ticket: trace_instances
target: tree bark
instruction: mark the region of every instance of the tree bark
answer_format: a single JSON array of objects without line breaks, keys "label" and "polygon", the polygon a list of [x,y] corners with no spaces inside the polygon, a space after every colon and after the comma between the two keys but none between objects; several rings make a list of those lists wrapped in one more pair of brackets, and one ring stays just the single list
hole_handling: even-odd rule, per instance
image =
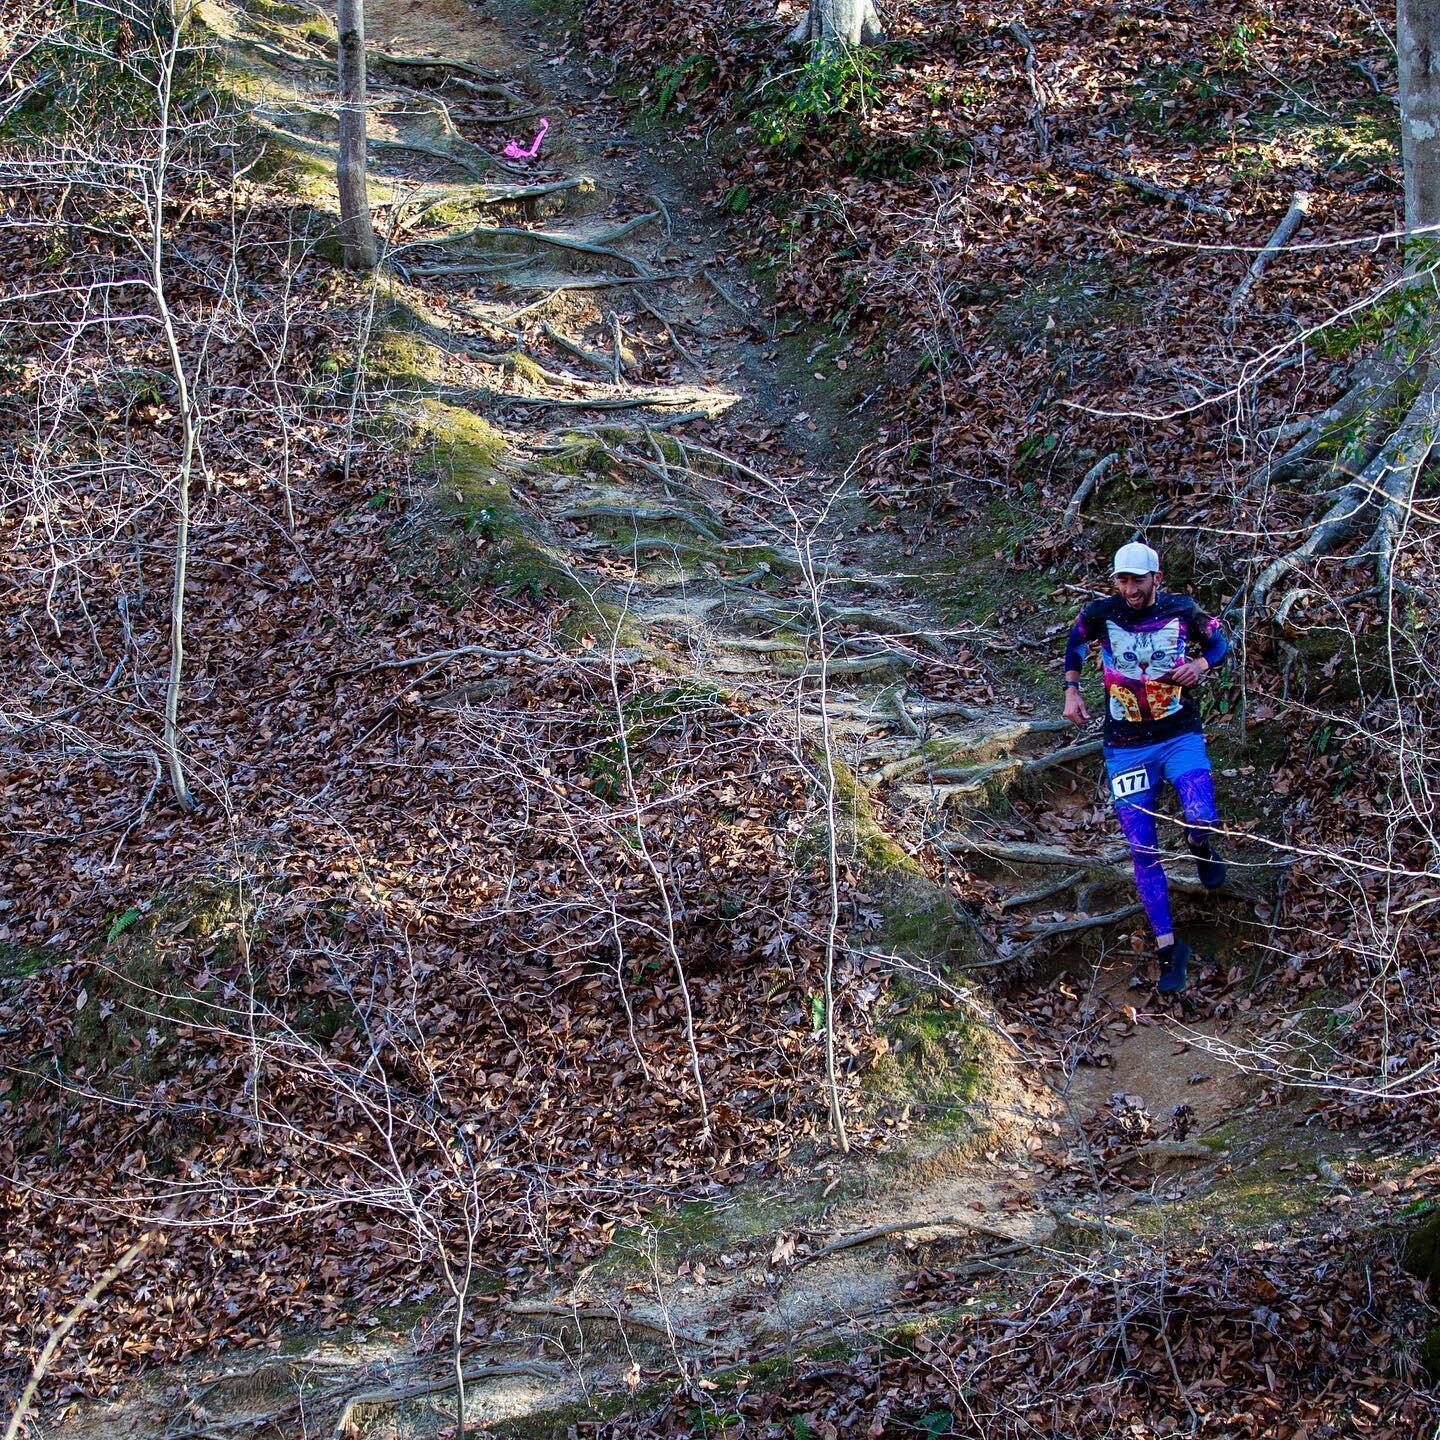
[{"label": "tree bark", "polygon": [[363,0],[339,0],[337,13],[338,35],[339,132],[337,172],[341,219],[343,264],[351,270],[372,270],[377,262],[376,239],[368,206],[366,138],[366,81]]},{"label": "tree bark", "polygon": [[1433,244],[1440,231],[1440,167],[1440,0],[1398,0],[1397,27],[1397,52],[1408,264],[1415,265],[1416,237],[1422,235]]},{"label": "tree bark", "polygon": [[788,37],[791,44],[810,43],[815,51],[822,54],[845,48],[877,43],[885,38],[874,0],[810,0],[806,16]]},{"label": "tree bark", "polygon": [[181,33],[177,27],[162,55],[157,93],[160,111],[160,141],[155,159],[150,193],[149,286],[167,348],[181,428],[182,449],[174,483],[177,521],[170,621],[170,658],[165,695],[163,745],[176,801],[187,812],[195,808],[180,753],[178,713],[183,677],[184,651],[184,607],[189,545],[190,489],[196,451],[198,419],[166,289],[164,235],[166,191],[171,150],[171,106]]}]

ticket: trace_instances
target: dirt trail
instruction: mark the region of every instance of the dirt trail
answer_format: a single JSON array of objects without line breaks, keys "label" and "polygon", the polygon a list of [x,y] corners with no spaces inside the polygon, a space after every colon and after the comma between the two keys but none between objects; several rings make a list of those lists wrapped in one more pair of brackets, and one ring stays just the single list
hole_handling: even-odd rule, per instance
[{"label": "dirt trail", "polygon": [[[480,11],[458,0],[371,0],[368,21],[376,50],[465,62],[464,86],[444,93],[376,71],[375,193],[395,196],[397,294],[411,312],[404,343],[426,346],[430,397],[500,429],[506,452],[497,462],[526,512],[526,534],[598,606],[626,618],[627,642],[655,649],[687,677],[735,686],[816,673],[819,632],[831,687],[827,712],[812,707],[807,723],[830,730],[873,804],[902,838],[926,835],[996,870],[987,893],[1000,927],[997,955],[1044,955],[1049,927],[1087,917],[1087,898],[1124,889],[1124,867],[1097,870],[1090,859],[1113,844],[1096,812],[1061,835],[984,817],[983,802],[998,787],[1064,782],[1093,752],[1023,705],[978,705],[958,696],[955,633],[874,566],[876,553],[845,534],[844,464],[819,392],[801,396],[779,378],[767,320],[746,275],[717,260],[717,229],[674,172],[619,127],[592,88],[516,3]],[[663,1225],[633,1238],[627,1254],[510,1317],[471,1364],[470,1415],[491,1425],[618,1389],[668,1362],[686,1374],[858,1332],[905,1316],[907,1284],[922,1263],[968,1264],[980,1289],[1043,1257],[1057,1224],[1035,1149],[1067,1146],[1117,1091],[1142,1095],[1155,1115],[1191,1103],[1204,1130],[1237,1102],[1233,1084],[1192,1079],[1207,1068],[1128,985],[1133,967],[1110,962],[1095,974],[1086,1015],[1099,1021],[1090,1061],[1066,1091],[1002,1049],[964,1137],[893,1162],[825,1166],[788,1177],[758,1211],[715,1209],[705,1234],[688,1241]],[[119,1402],[75,1413],[54,1433],[81,1440],[181,1434],[429,1435],[443,1431],[452,1401],[432,1321],[296,1343],[282,1355],[194,1365],[155,1375]],[[207,21],[266,77],[258,121],[323,155],[328,142],[323,66],[286,62],[274,29],[236,11],[206,10]],[[1013,848],[1038,841],[1089,857],[1077,875],[1033,904],[1004,905],[1065,873],[1065,851],[1038,864]],[[541,116],[551,125],[538,161],[499,169],[491,162],[511,136],[528,141]],[[691,438],[695,416],[716,418],[706,443]]]}]

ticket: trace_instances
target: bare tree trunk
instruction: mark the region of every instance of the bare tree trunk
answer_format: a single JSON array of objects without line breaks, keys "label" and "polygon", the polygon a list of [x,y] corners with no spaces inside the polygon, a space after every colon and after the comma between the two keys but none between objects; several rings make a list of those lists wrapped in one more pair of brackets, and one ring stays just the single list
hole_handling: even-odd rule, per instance
[{"label": "bare tree trunk", "polygon": [[165,698],[163,741],[173,792],[183,811],[196,808],[186,781],[179,750],[178,709],[183,673],[184,604],[189,540],[190,490],[196,447],[197,417],[165,287],[163,235],[167,173],[170,160],[170,108],[181,33],[174,28],[168,48],[163,52],[158,90],[161,134],[153,172],[153,185],[150,197],[150,287],[167,348],[182,431],[182,451],[175,479],[177,516],[176,547],[170,622],[170,659]]},{"label": "bare tree trunk", "polygon": [[811,0],[806,16],[788,37],[790,44],[810,43],[821,54],[839,49],[877,43],[885,38],[874,0]]},{"label": "bare tree trunk", "polygon": [[[1397,47],[1406,233],[1410,240],[1423,233],[1432,246],[1440,235],[1440,173],[1440,0],[1398,0]],[[1411,245],[1406,262],[1416,264],[1415,248]]]},{"label": "bare tree trunk", "polygon": [[339,135],[337,173],[341,219],[343,263],[351,270],[373,270],[377,260],[376,239],[368,207],[366,137],[366,79],[363,0],[339,0],[337,13],[338,33]]}]

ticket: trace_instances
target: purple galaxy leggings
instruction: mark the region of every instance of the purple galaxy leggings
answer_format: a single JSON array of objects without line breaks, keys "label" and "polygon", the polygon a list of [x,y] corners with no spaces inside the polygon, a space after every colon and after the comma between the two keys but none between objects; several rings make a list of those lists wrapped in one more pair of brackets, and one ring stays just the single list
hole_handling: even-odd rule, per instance
[{"label": "purple galaxy leggings", "polygon": [[[1159,857],[1156,806],[1158,786],[1139,797],[1140,803],[1121,803],[1116,806],[1117,817],[1131,849],[1136,887],[1142,905],[1156,936],[1173,933],[1167,882]],[[1196,826],[1213,826],[1219,821],[1211,773],[1203,769],[1169,778],[1179,797],[1188,828],[1187,839],[1192,849],[1204,852],[1208,844],[1208,834]]]}]

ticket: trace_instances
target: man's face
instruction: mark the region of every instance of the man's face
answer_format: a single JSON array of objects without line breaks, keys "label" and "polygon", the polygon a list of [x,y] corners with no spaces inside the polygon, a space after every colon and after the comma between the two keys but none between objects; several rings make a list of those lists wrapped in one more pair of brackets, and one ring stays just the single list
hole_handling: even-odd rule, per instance
[{"label": "man's face", "polygon": [[1159,585],[1160,577],[1158,572],[1147,574],[1137,574],[1119,573],[1113,577],[1116,590],[1122,597],[1130,609],[1140,610],[1147,608],[1153,601]]}]

